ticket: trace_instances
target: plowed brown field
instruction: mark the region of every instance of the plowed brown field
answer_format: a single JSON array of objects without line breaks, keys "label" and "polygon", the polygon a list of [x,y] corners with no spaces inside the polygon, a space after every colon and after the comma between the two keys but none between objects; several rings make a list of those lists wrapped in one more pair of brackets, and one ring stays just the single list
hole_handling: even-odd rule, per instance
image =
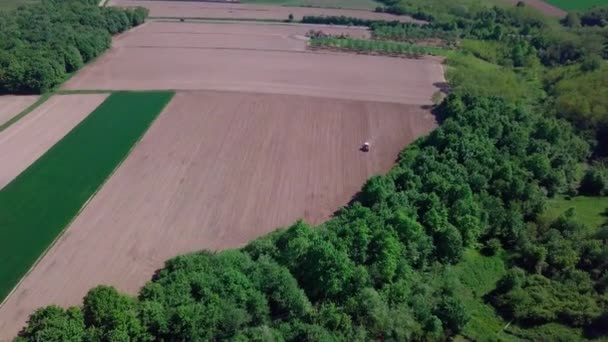
[{"label": "plowed brown field", "polygon": [[315,16],[340,16],[355,17],[363,19],[384,20],[392,21],[396,20],[404,22],[422,22],[407,16],[399,16],[386,13],[379,13],[363,10],[329,9],[309,7],[294,7],[261,5],[241,4],[179,1],[156,1],[134,0],[110,0],[109,5],[113,6],[126,7],[141,6],[150,9],[150,16],[155,17],[198,18],[206,18],[259,19],[284,20],[288,19],[289,14],[293,14],[295,20],[300,20],[304,16],[314,15]]},{"label": "plowed brown field", "polygon": [[6,95],[4,96],[0,96],[0,126],[1,126],[24,110],[35,102],[40,96],[20,96]]},{"label": "plowed brown field", "polygon": [[[299,32],[300,28],[280,25],[274,28],[274,33],[267,27],[259,25],[225,24],[150,23],[140,29],[122,36],[117,40],[114,48],[66,82],[63,89],[115,89],[120,90],[141,89],[211,90],[248,91],[402,103],[430,104],[431,95],[438,89],[434,82],[443,82],[443,69],[435,59],[408,59],[335,53],[316,53],[304,51],[296,51],[303,43],[290,34]],[[250,34],[241,36],[242,42],[239,47],[239,38],[232,35],[247,29]],[[168,32],[170,39],[157,32]]]},{"label": "plowed brown field", "polygon": [[77,95],[55,95],[21,119],[0,133],[0,159],[2,167],[0,167],[0,190],[4,187],[62,138],[100,104],[101,104],[108,94],[79,94]]},{"label": "plowed brown field", "polygon": [[[110,284],[134,294],[167,259],[178,254],[203,249],[217,249],[240,246],[256,237],[302,218],[314,223],[319,222],[350,200],[369,176],[389,170],[402,147],[435,127],[435,119],[418,105],[410,105],[265,94],[218,92],[183,92],[177,94],[129,156],[63,235],[8,299],[0,310],[0,339],[14,335],[35,308],[46,304],[77,305],[88,289],[99,284]],[[358,148],[366,139],[372,142],[372,152],[362,153]]]},{"label": "plowed brown field", "polygon": [[325,33],[334,35],[345,34],[357,38],[370,38],[370,32],[367,28],[353,27],[349,28],[343,27],[312,25],[260,24],[251,23],[247,24],[229,23],[210,23],[150,22],[142,27],[119,36],[113,43],[114,48],[131,47],[194,48],[252,49],[267,50],[282,50],[305,51],[307,44],[305,37],[306,33],[311,30],[321,30]]}]

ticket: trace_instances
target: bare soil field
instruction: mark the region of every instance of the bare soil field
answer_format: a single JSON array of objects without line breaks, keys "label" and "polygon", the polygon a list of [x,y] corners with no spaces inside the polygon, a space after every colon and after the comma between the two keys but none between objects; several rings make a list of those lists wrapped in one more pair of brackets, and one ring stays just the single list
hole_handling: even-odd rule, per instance
[{"label": "bare soil field", "polygon": [[36,95],[28,96],[23,96],[5,95],[0,97],[0,126],[1,126],[20,113],[35,102],[40,97]]},{"label": "bare soil field", "polygon": [[[389,170],[401,149],[417,137],[427,133],[436,126],[434,117],[418,105],[410,105],[268,94],[190,91],[178,93],[129,156],[40,262],[15,290],[0,309],[0,339],[14,335],[35,308],[50,304],[77,305],[88,289],[99,284],[110,284],[134,294],[168,258],[184,253],[204,249],[214,250],[240,246],[254,238],[302,218],[314,223],[322,221],[350,200],[369,176]],[[358,150],[365,140],[371,141],[373,147],[368,154]]]},{"label": "bare soil field", "polygon": [[346,28],[315,25],[301,25],[220,23],[206,23],[202,22],[188,23],[155,21],[148,23],[139,29],[121,35],[113,41],[113,47],[117,48],[128,47],[200,48],[249,49],[295,51],[306,51],[307,41],[303,38],[311,30],[320,30],[325,33],[334,35],[345,34],[355,38],[370,38],[370,31],[364,28]]},{"label": "bare soil field", "polygon": [[[442,67],[438,59],[424,58],[419,60],[325,52],[295,51],[302,47],[288,39],[267,35],[268,28],[254,24],[225,24],[151,23],[140,29],[120,36],[111,50],[86,67],[64,84],[63,89],[74,90],[91,89],[140,90],[164,89],[187,90],[219,90],[302,95],[401,103],[430,104],[430,98],[438,88],[436,84],[444,81]],[[290,36],[290,32],[299,33],[300,27],[278,26],[275,35]],[[242,30],[250,30],[255,39],[248,39],[238,34]],[[158,31],[170,37],[156,39]],[[169,43],[172,47],[160,46]]]},{"label": "bare soil field", "polygon": [[[567,12],[544,1],[540,0],[522,0],[527,5],[537,9],[544,14],[548,16],[558,17],[562,17],[566,16]],[[521,0],[503,0],[515,5]]]},{"label": "bare soil field", "polygon": [[385,20],[391,21],[396,20],[404,22],[423,22],[414,19],[408,16],[399,16],[386,13],[378,13],[371,11],[364,10],[332,9],[309,7],[295,7],[264,5],[199,2],[175,1],[118,0],[110,0],[108,5],[113,6],[126,7],[141,6],[149,9],[151,17],[199,18],[221,18],[244,19],[279,20],[286,20],[290,14],[293,14],[295,20],[301,20],[303,16],[315,15],[356,17],[362,19]]},{"label": "bare soil field", "polygon": [[55,95],[21,119],[0,133],[0,159],[2,163],[0,170],[0,190],[4,187],[62,138],[100,104],[101,104],[108,94],[79,94],[77,95]]}]

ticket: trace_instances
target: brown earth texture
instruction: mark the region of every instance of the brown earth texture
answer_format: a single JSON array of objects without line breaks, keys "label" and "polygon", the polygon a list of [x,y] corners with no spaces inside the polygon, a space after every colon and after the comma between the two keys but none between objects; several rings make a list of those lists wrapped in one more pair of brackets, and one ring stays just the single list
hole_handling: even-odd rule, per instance
[{"label": "brown earth texture", "polygon": [[151,17],[193,18],[244,19],[273,20],[287,20],[290,14],[294,15],[294,20],[301,20],[303,16],[341,16],[354,17],[364,19],[410,22],[423,22],[414,19],[408,16],[399,16],[386,13],[378,13],[367,10],[335,9],[308,7],[294,7],[244,4],[180,1],[110,0],[108,5],[122,7],[128,7],[141,6],[149,9]]},{"label": "brown earth texture", "polygon": [[[438,90],[438,82],[443,82],[443,67],[434,59],[408,59],[335,53],[314,53],[303,50],[306,44],[292,34],[297,29],[289,28],[282,33],[284,26],[277,26],[274,34],[269,34],[267,26],[256,24],[236,24],[174,23],[163,23],[153,22],[120,37],[114,47],[94,63],[87,66],[63,85],[66,90],[99,89],[134,90],[168,89],[183,90],[223,90],[247,92],[261,92],[389,102],[428,104],[433,93]],[[246,34],[240,34],[242,42],[230,32],[248,30]],[[302,33],[317,26],[305,26]]]},{"label": "brown earth texture", "polygon": [[21,96],[5,95],[0,97],[0,128],[2,126],[35,102],[40,97],[36,95],[28,96]]}]

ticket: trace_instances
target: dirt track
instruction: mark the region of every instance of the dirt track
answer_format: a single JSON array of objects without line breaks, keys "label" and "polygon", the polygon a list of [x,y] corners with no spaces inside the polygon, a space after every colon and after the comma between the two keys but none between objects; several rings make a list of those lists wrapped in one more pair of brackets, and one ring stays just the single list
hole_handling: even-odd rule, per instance
[{"label": "dirt track", "polygon": [[150,16],[155,17],[198,18],[218,18],[280,20],[286,20],[290,14],[293,14],[295,20],[300,20],[303,16],[312,15],[319,16],[323,15],[328,16],[342,16],[355,17],[363,19],[386,20],[391,21],[396,20],[404,22],[422,22],[407,16],[399,16],[386,13],[377,13],[372,11],[339,9],[330,9],[306,7],[291,7],[262,5],[240,4],[178,1],[156,1],[134,0],[110,0],[108,5],[123,7],[141,6],[150,9]]},{"label": "dirt track", "polygon": [[[300,217],[312,222],[319,222],[348,201],[370,175],[387,171],[391,167],[400,149],[417,137],[430,131],[435,125],[434,118],[419,106],[292,96],[214,92],[184,92],[178,94],[121,166],[56,244],[16,290],[0,310],[0,339],[15,333],[34,308],[53,303],[64,305],[78,304],[88,289],[99,284],[111,284],[134,294],[168,258],[189,251],[235,247],[278,227],[290,224]],[[357,150],[364,140],[372,141],[372,151],[366,154]]]},{"label": "dirt track", "polygon": [[0,96],[0,126],[1,126],[8,121],[34,103],[40,97],[36,95],[32,96],[20,96],[7,95],[3,96]]},{"label": "dirt track", "polygon": [[[150,23],[144,27],[120,37],[111,51],[86,67],[64,84],[63,89],[113,89],[118,90],[147,89],[208,90],[248,91],[402,103],[429,104],[432,94],[438,89],[434,82],[443,82],[443,69],[438,61],[431,59],[418,60],[373,56],[332,53],[318,53],[295,51],[302,42],[290,36],[291,32],[299,32],[300,28],[279,25],[270,36],[267,27],[254,24],[224,24]],[[255,39],[242,38],[242,47],[238,47],[240,35],[234,33],[247,29]],[[154,32],[170,32],[170,38],[161,38]],[[166,44],[174,47],[160,47],[154,44]]]},{"label": "dirt track", "polygon": [[[562,17],[566,16],[567,12],[563,10],[545,2],[541,0],[522,0],[527,5],[537,9],[541,12],[548,16],[558,17]],[[505,1],[516,5],[520,0],[503,0]]]},{"label": "dirt track", "polygon": [[0,160],[2,164],[0,171],[0,190],[9,183],[64,136],[102,102],[108,96],[105,94],[79,95],[56,95],[52,97],[33,111],[0,133]]}]

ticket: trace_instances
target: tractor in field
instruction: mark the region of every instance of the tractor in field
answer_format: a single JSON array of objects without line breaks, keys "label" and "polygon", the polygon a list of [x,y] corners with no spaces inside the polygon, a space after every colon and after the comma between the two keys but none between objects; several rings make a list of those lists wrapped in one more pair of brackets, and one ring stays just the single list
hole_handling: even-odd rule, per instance
[{"label": "tractor in field", "polygon": [[361,151],[365,152],[369,152],[370,148],[370,143],[368,142],[364,142],[360,149]]}]

